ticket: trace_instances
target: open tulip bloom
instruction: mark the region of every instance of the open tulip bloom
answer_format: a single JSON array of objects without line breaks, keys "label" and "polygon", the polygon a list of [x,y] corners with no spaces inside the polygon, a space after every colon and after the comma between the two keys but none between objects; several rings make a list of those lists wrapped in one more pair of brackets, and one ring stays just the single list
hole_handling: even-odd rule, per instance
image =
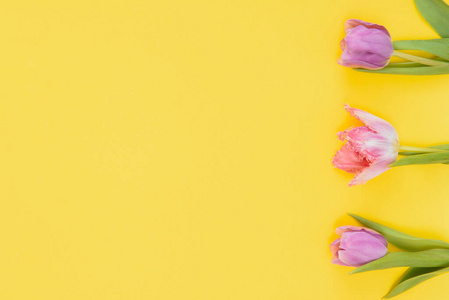
[{"label": "open tulip bloom", "polygon": [[[449,164],[449,144],[446,144],[424,148],[420,147],[412,147],[400,145],[398,135],[394,127],[388,122],[365,111],[345,105],[346,111],[364,124],[364,126],[352,128],[346,130],[338,133],[338,138],[346,143],[342,147],[334,156],[332,162],[335,167],[355,175],[349,186],[362,184],[386,171],[392,167],[421,164]],[[399,155],[404,157],[397,159]]]},{"label": "open tulip bloom", "polygon": [[[441,0],[415,0],[415,3],[420,13],[442,38],[438,39],[424,40],[412,40],[392,41],[391,35],[384,26],[355,19],[350,19],[346,21],[344,26],[345,34],[345,38],[341,41],[340,46],[343,51],[338,63],[344,66],[355,68],[361,71],[368,72],[394,74],[417,75],[430,75],[449,74],[449,24],[449,6]],[[398,50],[413,50],[422,51],[434,58],[427,58],[402,52]],[[395,56],[405,60],[407,62],[390,63],[390,58]]]},{"label": "open tulip bloom", "polygon": [[[409,289],[426,280],[449,271],[449,243],[439,240],[418,238],[363,218],[357,215],[349,214],[366,227],[350,226],[343,226],[336,229],[336,233],[341,236],[330,245],[330,249],[333,256],[332,263],[344,266],[357,267],[349,273],[351,274],[368,271],[399,267],[409,267],[403,275],[391,288],[384,298],[391,298]],[[388,243],[404,251],[392,252],[388,252]]]}]

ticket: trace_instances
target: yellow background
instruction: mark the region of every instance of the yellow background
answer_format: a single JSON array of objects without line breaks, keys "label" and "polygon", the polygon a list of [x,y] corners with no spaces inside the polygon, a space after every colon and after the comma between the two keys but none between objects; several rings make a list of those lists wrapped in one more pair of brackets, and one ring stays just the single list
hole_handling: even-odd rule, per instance
[{"label": "yellow background", "polygon": [[[352,176],[331,167],[331,157],[340,146],[335,133],[357,123],[344,112],[344,103],[370,111],[394,124],[404,145],[421,146],[449,142],[449,101],[448,76],[410,77],[359,73],[336,64],[345,19],[358,18],[386,25],[394,39],[433,38],[437,36],[419,15],[412,0],[388,0],[188,1],[138,0],[116,1],[40,1],[4,1],[0,14],[0,198],[0,299],[198,299],[380,299],[404,269],[395,269],[348,276],[350,269],[330,264],[329,243],[337,237],[332,233],[336,226],[357,223],[344,214],[349,211],[423,237],[449,240],[449,167],[444,165],[403,167],[391,170],[362,186],[347,188]],[[395,299],[449,299],[449,276],[442,275]]]}]

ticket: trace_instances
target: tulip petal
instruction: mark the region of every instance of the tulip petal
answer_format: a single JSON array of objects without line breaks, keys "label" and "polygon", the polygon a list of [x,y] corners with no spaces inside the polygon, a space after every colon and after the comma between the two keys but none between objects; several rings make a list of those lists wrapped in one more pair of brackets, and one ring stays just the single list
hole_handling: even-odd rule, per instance
[{"label": "tulip petal", "polygon": [[354,231],[365,231],[369,233],[378,234],[376,235],[381,235],[381,234],[374,230],[366,227],[356,226],[349,225],[345,226],[341,226],[337,228],[336,227],[335,233],[339,235],[341,235],[345,232]]},{"label": "tulip petal", "polygon": [[345,50],[346,46],[346,42],[345,39],[342,39],[340,43],[340,46],[341,50]]},{"label": "tulip petal", "polygon": [[331,263],[338,265],[345,266],[351,266],[345,263],[339,259],[338,258],[336,259],[332,259]]},{"label": "tulip petal", "polygon": [[367,159],[352,149],[350,147],[347,143],[341,149],[341,150],[336,153],[331,163],[336,167],[349,173],[358,174],[362,172],[365,168],[369,167],[370,163]]},{"label": "tulip petal", "polygon": [[380,240],[376,237],[370,234],[363,232],[343,232],[341,239],[340,247],[342,250],[338,251],[339,259],[345,263],[354,266],[359,266],[371,261],[375,260],[387,254],[387,248],[385,244]]},{"label": "tulip petal", "polygon": [[[376,231],[370,228],[358,226],[341,226],[337,228],[336,227],[335,233],[341,236],[344,232],[346,232],[353,231],[351,232],[358,231],[363,231],[369,233],[380,240],[386,247],[388,244],[386,240],[383,236],[383,235]],[[338,239],[339,241],[340,243],[340,239]]]},{"label": "tulip petal", "polygon": [[330,244],[330,249],[332,254],[335,255],[336,255],[340,247],[340,238],[339,238],[334,241],[334,242]]},{"label": "tulip petal", "polygon": [[350,187],[355,185],[362,184],[366,183],[369,180],[381,174],[389,169],[389,168],[383,165],[378,164],[376,165],[372,165],[368,168],[364,169],[361,173],[355,176],[353,180],[350,181],[349,185]]},{"label": "tulip petal", "polygon": [[367,28],[372,28],[380,30],[384,32],[391,38],[391,36],[387,29],[383,26],[378,24],[367,22],[357,19],[349,19],[345,22],[344,27],[344,29],[346,33],[352,29],[360,25],[361,25]]},{"label": "tulip petal", "polygon": [[392,141],[386,136],[380,134],[372,130],[368,126],[358,127],[345,132],[346,138],[351,149],[355,149],[370,162],[373,163],[380,157],[389,157],[386,159],[390,162],[388,164],[395,161],[398,154],[398,150],[392,147]]},{"label": "tulip petal", "polygon": [[371,129],[389,138],[389,140],[399,140],[397,133],[393,126],[388,122],[384,120],[365,111],[355,108],[351,108],[347,103],[345,106],[346,111],[352,116],[361,121],[367,126]]},{"label": "tulip petal", "polygon": [[365,264],[374,260],[371,256],[365,255],[364,254],[352,251],[341,250],[339,251],[338,252],[339,260],[341,261],[347,265],[355,267],[359,267]]},{"label": "tulip petal", "polygon": [[[362,60],[361,61],[362,57],[361,56],[359,61],[353,57],[350,58],[352,59],[345,59],[346,55],[345,51],[342,55],[337,61],[337,63],[343,66],[353,68],[361,68],[369,70],[379,70],[384,68],[389,62],[389,60],[386,60],[380,65],[371,64]],[[350,56],[355,56],[354,54]],[[365,55],[362,56],[365,57]]]},{"label": "tulip petal", "polygon": [[353,231],[346,231],[342,232],[340,240],[340,248],[348,250],[354,247],[351,246],[354,246],[353,241],[362,240],[361,237],[365,237],[366,240],[381,244],[386,247],[388,246],[388,242],[386,240],[383,235],[382,235],[376,231],[369,228],[364,227],[360,227],[360,229]]}]

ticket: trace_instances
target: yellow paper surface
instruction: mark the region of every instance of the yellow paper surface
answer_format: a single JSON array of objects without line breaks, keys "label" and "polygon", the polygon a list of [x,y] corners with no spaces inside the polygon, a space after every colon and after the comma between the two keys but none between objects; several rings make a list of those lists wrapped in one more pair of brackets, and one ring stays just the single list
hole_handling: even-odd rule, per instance
[{"label": "yellow paper surface", "polygon": [[[164,1],[160,0],[36,1],[5,1],[0,12],[0,288],[0,299],[106,299],[260,300],[277,299],[380,299],[404,269],[395,269],[348,276],[349,268],[332,265],[328,244],[337,237],[332,233],[336,226],[358,224],[344,213],[352,212],[415,235],[449,240],[449,167],[444,165],[403,167],[391,170],[362,186],[346,187],[352,176],[331,167],[331,157],[340,146],[335,133],[357,123],[345,114],[344,103],[372,112],[396,126],[402,144],[416,147],[449,142],[449,76],[409,77],[359,73],[336,64],[345,18],[357,18],[386,25],[395,40],[438,37],[417,13],[412,0],[380,1],[337,0],[235,1]],[[442,275],[395,299],[446,299],[449,276]]]}]

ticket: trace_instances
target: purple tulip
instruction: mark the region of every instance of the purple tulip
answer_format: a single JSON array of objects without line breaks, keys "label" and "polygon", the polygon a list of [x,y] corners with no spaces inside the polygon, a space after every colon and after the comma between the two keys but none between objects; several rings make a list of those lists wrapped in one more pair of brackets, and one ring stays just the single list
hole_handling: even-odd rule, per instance
[{"label": "purple tulip", "polygon": [[373,70],[381,69],[388,65],[390,59],[393,54],[394,50],[391,37],[387,29],[381,25],[370,23],[355,19],[348,19],[343,26],[346,34],[345,38],[341,41],[340,46],[343,51],[342,55],[338,60],[339,64],[347,67],[368,69]]},{"label": "purple tulip", "polygon": [[336,233],[341,236],[330,245],[330,249],[333,255],[332,263],[339,265],[357,267],[361,266],[367,263],[378,259],[386,255],[388,252],[387,248],[388,244],[385,238],[379,233],[369,228],[354,226],[343,226],[336,229]]}]

